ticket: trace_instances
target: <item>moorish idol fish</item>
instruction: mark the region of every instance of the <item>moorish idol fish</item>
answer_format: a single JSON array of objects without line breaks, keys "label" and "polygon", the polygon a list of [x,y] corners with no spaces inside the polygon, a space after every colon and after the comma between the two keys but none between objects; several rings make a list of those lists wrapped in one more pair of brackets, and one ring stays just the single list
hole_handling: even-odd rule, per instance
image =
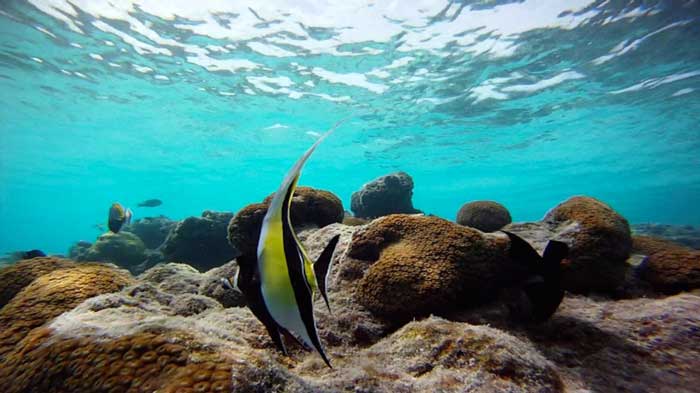
[{"label": "moorish idol fish", "polygon": [[272,199],[262,223],[255,261],[241,262],[239,271],[233,280],[226,280],[224,287],[237,288],[245,295],[252,312],[265,326],[276,347],[283,353],[287,354],[281,335],[291,337],[304,346],[314,348],[330,368],[330,362],[323,349],[317,330],[313,307],[313,297],[316,292],[320,293],[330,311],[327,293],[327,276],[330,269],[332,256],[339,239],[339,235],[332,238],[315,262],[312,262],[305,249],[295,233],[290,218],[291,201],[304,164],[320,143],[341,124],[344,120],[337,123],[317,140],[302,156],[288,172]]},{"label": "moorish idol fish", "polygon": [[503,231],[510,239],[510,245],[509,254],[512,259],[521,263],[530,273],[522,288],[530,303],[532,321],[541,322],[547,320],[556,311],[564,296],[564,290],[561,283],[561,261],[568,256],[568,244],[558,241],[550,240],[547,244],[541,257],[527,241],[512,233]]},{"label": "moorish idol fish", "polygon": [[109,210],[108,221],[108,226],[109,230],[115,234],[119,232],[123,225],[127,225],[131,222],[132,214],[131,209],[124,209],[122,205],[116,202],[111,205]]}]

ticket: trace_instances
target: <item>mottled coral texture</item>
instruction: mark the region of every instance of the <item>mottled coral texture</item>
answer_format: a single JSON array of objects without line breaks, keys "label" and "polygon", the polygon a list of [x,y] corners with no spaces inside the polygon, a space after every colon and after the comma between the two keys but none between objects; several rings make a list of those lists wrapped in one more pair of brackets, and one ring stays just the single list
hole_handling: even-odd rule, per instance
[{"label": "mottled coral texture", "polygon": [[360,282],[357,291],[357,300],[374,313],[389,318],[408,318],[475,301],[502,283],[507,260],[505,253],[507,241],[494,237],[487,237],[478,230],[461,226],[439,218],[413,215],[391,215],[374,221],[364,228],[356,232],[348,253],[350,257],[373,262]]},{"label": "mottled coral texture", "polygon": [[38,277],[55,270],[76,266],[76,263],[67,259],[51,257],[40,257],[31,259],[18,261],[16,263],[0,269],[0,307],[5,305],[23,288],[28,285]]},{"label": "mottled coral texture", "polygon": [[626,268],[625,261],[629,257],[632,245],[630,230],[627,220],[609,206],[599,200],[589,197],[577,196],[564,201],[548,212],[543,221],[551,225],[565,225],[569,223],[575,224],[578,228],[560,234],[563,240],[569,242],[569,263],[564,266],[563,275],[563,282],[565,289],[578,293],[586,293],[591,291],[610,292],[614,290],[623,282]]},{"label": "mottled coral texture", "polygon": [[71,310],[84,300],[100,294],[118,291],[133,282],[128,272],[123,271],[99,264],[83,264],[77,266],[53,271],[39,277],[23,289],[8,303],[0,311],[0,359],[18,343],[27,333],[64,312]]}]

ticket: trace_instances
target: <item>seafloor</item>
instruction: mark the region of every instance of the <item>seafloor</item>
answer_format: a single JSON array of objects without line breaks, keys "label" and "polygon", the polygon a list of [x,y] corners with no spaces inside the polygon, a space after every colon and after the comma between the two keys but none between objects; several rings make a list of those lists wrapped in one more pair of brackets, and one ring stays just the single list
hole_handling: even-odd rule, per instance
[{"label": "seafloor", "polygon": [[[553,207],[540,222],[512,223],[507,209],[495,203],[469,203],[458,212],[456,222],[421,214],[411,204],[412,181],[408,175],[400,173],[377,179],[353,196],[352,217],[331,192],[301,187],[292,201],[291,218],[313,260],[333,235],[341,234],[328,281],[331,313],[319,298],[316,303],[317,328],[334,368],[327,368],[318,355],[288,340],[289,358],[275,350],[262,324],[250,312],[240,294],[223,288],[220,278],[233,276],[239,265],[254,263],[258,232],[269,200],[248,206],[235,214],[209,212],[177,222],[161,217],[140,220],[119,232],[74,245],[68,258],[53,256],[18,261],[0,270],[0,384],[5,392],[588,392],[694,392],[700,384],[700,251],[691,247],[693,228],[680,228],[685,245],[661,237],[674,231],[663,225],[641,225],[633,235],[628,221],[603,202],[584,196],[573,197]],[[528,273],[509,254],[509,241],[499,228],[521,235],[541,251],[549,238],[565,241],[570,255],[562,264],[561,284],[567,292],[557,312],[545,322],[532,322],[519,290]]]}]

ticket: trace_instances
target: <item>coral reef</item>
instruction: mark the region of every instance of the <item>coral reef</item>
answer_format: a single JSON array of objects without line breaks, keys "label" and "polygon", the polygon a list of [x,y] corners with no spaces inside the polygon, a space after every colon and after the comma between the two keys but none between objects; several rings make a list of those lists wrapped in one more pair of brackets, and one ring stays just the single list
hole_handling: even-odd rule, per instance
[{"label": "coral reef", "polygon": [[147,217],[137,220],[121,229],[130,232],[139,237],[144,243],[147,248],[152,249],[158,248],[165,240],[168,234],[177,223],[162,215],[155,217]]},{"label": "coral reef", "polygon": [[654,290],[666,293],[675,293],[700,287],[700,251],[685,246],[665,239],[648,236],[634,235],[633,240],[633,251],[647,256],[639,268],[641,278],[648,282]]},{"label": "coral reef", "polygon": [[374,221],[356,233],[348,253],[350,257],[373,262],[357,287],[358,301],[376,314],[388,318],[409,318],[477,301],[489,292],[503,284],[509,268],[505,254],[507,240],[500,241],[495,237],[489,237],[474,229],[461,226],[439,218],[413,215],[391,215]]},{"label": "coral reef", "polygon": [[[0,383],[8,393],[33,392],[174,392],[382,392],[494,392],[669,391],[691,393],[700,385],[700,291],[667,296],[652,290],[673,292],[698,287],[698,251],[665,240],[642,236],[629,237],[624,219],[602,203],[588,198],[572,199],[552,210],[542,222],[507,225],[541,250],[552,236],[578,249],[568,264],[589,264],[578,269],[585,292],[600,288],[592,280],[601,278],[587,271],[597,264],[623,265],[628,275],[633,271],[642,281],[612,279],[618,286],[648,284],[650,292],[639,292],[656,297],[621,300],[566,294],[557,312],[544,323],[525,323],[513,319],[506,293],[528,273],[507,256],[511,246],[507,235],[483,232],[434,217],[415,215],[389,215],[357,227],[334,222],[326,226],[300,225],[297,234],[314,261],[332,237],[340,235],[328,277],[330,313],[319,296],[314,302],[318,330],[334,368],[327,368],[317,354],[286,338],[289,357],[276,351],[262,324],[254,317],[237,291],[224,291],[220,279],[233,276],[247,259],[232,261],[202,273],[191,265],[177,263],[157,264],[135,278],[114,266],[38,257],[0,270],[3,298],[10,299],[0,311]],[[239,224],[264,211],[264,204],[263,208],[240,211]]]},{"label": "coral reef", "polygon": [[700,249],[700,227],[696,227],[689,225],[673,225],[663,224],[646,223],[642,224],[635,224],[631,225],[632,232],[637,235],[643,235],[663,238],[694,249]]},{"label": "coral reef", "polygon": [[51,257],[40,257],[27,260],[23,260],[16,263],[0,269],[0,309],[5,305],[19,292],[37,278],[52,271],[66,268],[75,267],[76,263],[67,259]]},{"label": "coral reef", "polygon": [[474,201],[465,204],[461,207],[457,215],[456,222],[461,225],[472,227],[484,232],[493,232],[498,230],[511,223],[512,221],[509,211],[502,205],[496,202],[490,201]]},{"label": "coral reef", "polygon": [[[308,187],[297,187],[293,196],[290,211],[290,219],[296,231],[310,226],[320,228],[333,223],[339,223],[343,220],[344,210],[340,199],[329,191],[315,189]],[[263,219],[273,195],[269,195],[263,202],[249,205],[240,210],[231,221],[228,227],[228,239],[231,245],[238,250],[245,259],[250,259],[255,256]]]},{"label": "coral reef", "polygon": [[179,222],[171,231],[161,247],[165,260],[187,263],[201,271],[205,271],[223,264],[235,258],[238,252],[229,245],[226,238],[226,228],[233,215],[232,213],[224,213],[208,211],[204,211],[201,217],[189,217]]},{"label": "coral reef", "polygon": [[86,260],[86,256],[89,250],[92,245],[93,244],[87,241],[81,240],[72,245],[69,250],[68,255],[69,258],[77,261]]},{"label": "coral reef", "polygon": [[134,234],[124,231],[118,233],[108,232],[99,237],[79,260],[82,261],[92,261],[109,262],[125,268],[129,269],[143,262],[146,258],[146,248],[142,240]]},{"label": "coral reef", "polygon": [[580,196],[571,198],[561,203],[547,213],[541,222],[529,223],[514,223],[503,228],[526,239],[541,251],[548,240],[552,239],[566,242],[569,247],[569,256],[566,263],[562,265],[563,275],[563,285],[565,289],[575,293],[587,293],[591,292],[614,293],[623,285],[627,268],[626,261],[630,255],[632,244],[628,221],[604,203],[593,198]]},{"label": "coral reef", "polygon": [[133,282],[128,272],[120,270],[101,264],[82,264],[72,267],[59,269],[52,272],[41,275],[15,295],[0,311],[0,359],[18,343],[28,332],[61,314],[72,309],[84,300],[100,294],[118,291]]},{"label": "coral reef", "polygon": [[400,213],[412,214],[421,212],[413,207],[412,201],[413,189],[414,184],[412,179],[406,172],[396,172],[375,179],[363,186],[361,190],[353,193],[351,199],[351,209],[355,216],[359,218],[374,218],[391,214]]}]

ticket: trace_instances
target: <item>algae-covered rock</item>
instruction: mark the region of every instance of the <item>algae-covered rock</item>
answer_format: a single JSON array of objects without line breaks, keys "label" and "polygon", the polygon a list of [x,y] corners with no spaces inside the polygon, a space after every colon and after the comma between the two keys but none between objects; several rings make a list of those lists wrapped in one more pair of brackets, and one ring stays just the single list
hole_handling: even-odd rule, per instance
[{"label": "algae-covered rock", "polygon": [[206,211],[199,217],[189,217],[179,222],[171,231],[161,248],[162,253],[167,261],[183,262],[191,265],[200,271],[205,271],[221,265],[234,258],[238,255],[238,250],[231,247],[227,241],[227,226],[234,214]]},{"label": "algae-covered rock", "polygon": [[486,236],[478,230],[461,226],[439,218],[413,215],[391,215],[374,221],[356,232],[348,252],[350,257],[373,262],[361,280],[357,289],[357,300],[374,313],[389,319],[409,318],[477,302],[506,281],[509,267],[506,253],[507,239]]},{"label": "algae-covered rock", "polygon": [[461,207],[457,215],[456,222],[461,225],[467,226],[478,229],[484,232],[493,232],[499,230],[512,221],[509,211],[502,205],[496,202],[490,201],[475,201],[467,203]]},{"label": "algae-covered rock", "polygon": [[233,279],[239,267],[236,261],[231,262],[210,270],[203,274],[199,289],[199,294],[212,298],[216,300],[225,307],[236,307],[245,305],[245,301],[242,294],[238,291],[231,290],[226,288],[222,285],[222,279]]},{"label": "algae-covered rock", "polygon": [[564,392],[564,387],[554,365],[543,356],[529,343],[498,330],[484,326],[477,326],[432,317],[409,323],[388,337],[356,355],[349,366],[337,375],[330,384],[331,391],[412,392],[551,392]]},{"label": "algae-covered rock", "polygon": [[0,309],[6,304],[19,292],[37,278],[52,271],[66,268],[75,267],[76,263],[67,259],[51,257],[40,257],[20,261],[0,269]]},{"label": "algae-covered rock", "polygon": [[695,366],[700,356],[700,297],[689,293],[660,299],[606,300],[602,301],[582,296],[566,296],[558,311],[549,323],[530,328],[518,334],[531,341],[537,349],[556,365],[567,391],[577,391],[672,392],[693,393],[700,382],[700,373]]},{"label": "algae-covered rock", "polygon": [[92,261],[109,262],[128,269],[138,265],[144,261],[147,257],[145,244],[140,238],[132,233],[124,231],[118,233],[108,232],[100,236],[90,247],[80,260],[83,261]]},{"label": "algae-covered rock", "polygon": [[140,238],[149,249],[156,249],[163,243],[171,230],[176,224],[178,223],[162,215],[155,217],[145,217],[137,220],[121,229],[133,233]]},{"label": "algae-covered rock", "polygon": [[657,238],[665,239],[681,245],[695,249],[700,251],[700,227],[689,225],[674,225],[651,223],[644,223],[642,224],[635,224],[631,225],[632,232],[637,235],[646,236]]},{"label": "algae-covered rock", "polygon": [[69,311],[86,299],[102,294],[118,291],[133,282],[128,272],[100,264],[81,264],[73,267],[63,268],[41,275],[23,289],[8,303],[0,311],[0,360],[9,351],[30,331],[64,312]]},{"label": "algae-covered rock", "polygon": [[[295,230],[310,226],[320,228],[333,223],[339,223],[343,220],[344,212],[340,199],[331,192],[307,187],[298,187],[295,191],[290,210],[290,218]],[[231,221],[228,227],[228,239],[231,245],[239,250],[244,259],[250,259],[255,256],[263,219],[273,195],[269,195],[263,202],[249,205],[240,210]]]},{"label": "algae-covered rock", "polygon": [[93,244],[87,241],[81,240],[72,245],[69,249],[68,256],[70,259],[78,261],[86,260],[86,256],[89,250],[92,245]]},{"label": "algae-covered rock", "polygon": [[391,214],[412,214],[421,212],[413,207],[412,201],[413,189],[414,184],[411,176],[404,172],[398,172],[380,177],[364,185],[361,190],[353,193],[351,199],[351,209],[355,216],[361,218],[374,218]]}]

